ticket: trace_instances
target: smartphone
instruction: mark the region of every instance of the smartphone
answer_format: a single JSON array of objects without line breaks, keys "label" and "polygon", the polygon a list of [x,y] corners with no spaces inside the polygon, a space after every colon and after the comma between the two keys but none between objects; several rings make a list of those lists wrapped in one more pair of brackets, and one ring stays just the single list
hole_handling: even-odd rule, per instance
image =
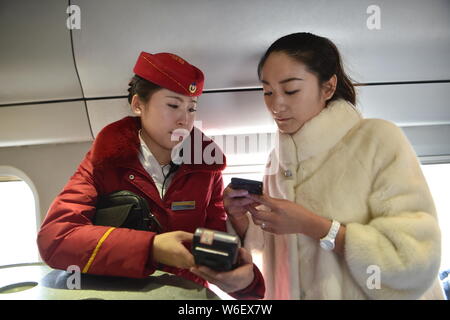
[{"label": "smartphone", "polygon": [[234,269],[238,263],[238,251],[240,247],[240,240],[238,236],[224,232],[203,228],[197,228],[194,234],[192,248],[192,252],[196,264],[206,266],[217,271],[228,271]]},{"label": "smartphone", "polygon": [[257,181],[248,179],[236,178],[232,178],[231,181],[231,188],[234,189],[242,189],[247,190],[249,193],[253,194],[262,195],[263,191],[263,184],[261,181]]}]

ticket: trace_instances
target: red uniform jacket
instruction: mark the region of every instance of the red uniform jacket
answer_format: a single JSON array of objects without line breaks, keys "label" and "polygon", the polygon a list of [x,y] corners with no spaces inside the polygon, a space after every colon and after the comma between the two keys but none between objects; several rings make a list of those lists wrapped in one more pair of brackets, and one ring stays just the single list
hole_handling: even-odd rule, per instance
[{"label": "red uniform jacket", "polygon": [[[162,200],[153,180],[141,164],[138,158],[140,144],[138,133],[140,126],[140,118],[126,117],[105,127],[98,135],[89,151],[70,180],[51,205],[39,232],[37,241],[41,257],[51,267],[64,270],[71,265],[78,265],[83,273],[140,278],[153,274],[157,267],[152,257],[152,247],[155,233],[121,228],[115,228],[93,225],[92,221],[98,196],[120,190],[129,190],[145,198],[148,202],[151,210],[159,220],[165,232],[181,230],[193,233],[198,226],[222,231],[226,229],[226,215],[223,205],[223,184],[221,172],[226,165],[224,155],[222,164],[191,164],[183,163],[175,173],[166,193]],[[254,266],[255,279],[250,286],[231,295],[239,299],[258,299],[263,297],[265,290],[263,278],[257,267]],[[207,287],[207,282],[187,270],[159,265],[160,269],[194,281]],[[180,201],[195,201],[195,209],[172,211],[171,204]],[[205,141],[201,143],[203,149],[212,143],[212,141]]]}]

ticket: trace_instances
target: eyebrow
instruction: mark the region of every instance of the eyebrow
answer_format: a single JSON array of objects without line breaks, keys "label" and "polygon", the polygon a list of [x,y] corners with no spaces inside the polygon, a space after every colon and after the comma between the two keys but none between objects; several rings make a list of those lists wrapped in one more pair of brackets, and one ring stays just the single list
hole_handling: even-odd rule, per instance
[{"label": "eyebrow", "polygon": [[[290,78],[289,78],[279,81],[279,84],[283,84],[291,81],[301,81],[305,79],[300,78],[292,77]],[[269,85],[269,82],[265,80],[261,80],[262,83]]]},{"label": "eyebrow", "polygon": [[[172,98],[179,100],[180,102],[184,102],[183,99],[177,96],[167,96],[165,97]],[[190,102],[197,103],[197,100],[192,99]]]}]

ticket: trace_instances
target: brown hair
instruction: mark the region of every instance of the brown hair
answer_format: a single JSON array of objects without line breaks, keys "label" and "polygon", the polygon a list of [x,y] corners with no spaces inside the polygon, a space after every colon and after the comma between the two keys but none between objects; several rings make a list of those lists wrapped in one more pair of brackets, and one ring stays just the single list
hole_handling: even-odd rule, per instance
[{"label": "brown hair", "polygon": [[356,100],[356,93],[350,78],[343,69],[341,57],[337,48],[333,42],[327,38],[318,36],[310,33],[294,33],[282,37],[275,41],[267,50],[261,59],[258,65],[258,76],[261,81],[261,71],[269,55],[274,52],[282,52],[302,63],[306,65],[309,71],[316,74],[319,80],[319,85],[327,81],[335,74],[337,78],[337,85],[336,90],[330,101],[342,98],[354,105]]},{"label": "brown hair", "polygon": [[132,98],[136,93],[144,103],[148,102],[152,94],[162,88],[159,86],[135,74],[130,81],[128,85],[129,85],[128,92],[129,92],[128,97],[128,101],[131,105]]}]

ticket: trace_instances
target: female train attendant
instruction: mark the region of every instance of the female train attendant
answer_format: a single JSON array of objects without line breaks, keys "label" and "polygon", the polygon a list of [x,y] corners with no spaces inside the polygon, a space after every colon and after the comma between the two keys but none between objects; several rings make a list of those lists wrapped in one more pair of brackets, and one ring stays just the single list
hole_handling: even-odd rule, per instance
[{"label": "female train attendant", "polygon": [[[250,195],[241,190],[225,189],[224,204],[234,228],[244,240],[247,247],[260,249],[263,253],[263,272],[267,287],[266,298],[279,299],[418,299],[435,283],[437,289],[435,298],[443,295],[437,280],[440,257],[440,234],[433,201],[414,152],[401,130],[390,122],[376,119],[363,119],[355,107],[355,89],[343,70],[337,48],[330,40],[308,33],[295,33],[280,38],[271,45],[259,63],[258,74],[263,86],[265,104],[278,126],[278,145],[269,156],[268,171],[264,179],[265,193],[261,196]],[[234,199],[244,195],[246,199]],[[247,218],[250,210],[252,219]]]},{"label": "female train attendant", "polygon": [[[201,132],[193,126],[198,96],[202,93],[204,77],[200,70],[176,55],[168,53],[150,54],[142,51],[134,68],[135,75],[130,82],[129,99],[132,110],[137,117],[126,117],[105,127],[97,136],[92,147],[67,184],[52,204],[38,235],[38,244],[41,255],[45,262],[54,268],[65,269],[70,265],[79,265],[83,273],[140,278],[150,275],[158,268],[185,277],[206,286],[206,281],[189,271],[197,271],[193,257],[183,243],[192,241],[193,233],[198,226],[224,231],[226,216],[222,199],[223,185],[221,172],[225,166],[225,158],[218,147],[214,159],[220,159],[214,163],[183,157],[183,162],[176,171],[171,155],[174,148],[182,145],[179,141]],[[151,211],[161,223],[163,233],[158,234],[153,232],[93,225],[97,201],[102,196],[119,190],[127,190],[142,196],[148,201]],[[252,264],[250,255],[242,249],[240,266],[232,271],[214,274],[209,280],[236,298],[261,298],[264,294],[264,283],[258,269]],[[199,146],[192,146],[202,151],[214,142],[201,138]]]}]

